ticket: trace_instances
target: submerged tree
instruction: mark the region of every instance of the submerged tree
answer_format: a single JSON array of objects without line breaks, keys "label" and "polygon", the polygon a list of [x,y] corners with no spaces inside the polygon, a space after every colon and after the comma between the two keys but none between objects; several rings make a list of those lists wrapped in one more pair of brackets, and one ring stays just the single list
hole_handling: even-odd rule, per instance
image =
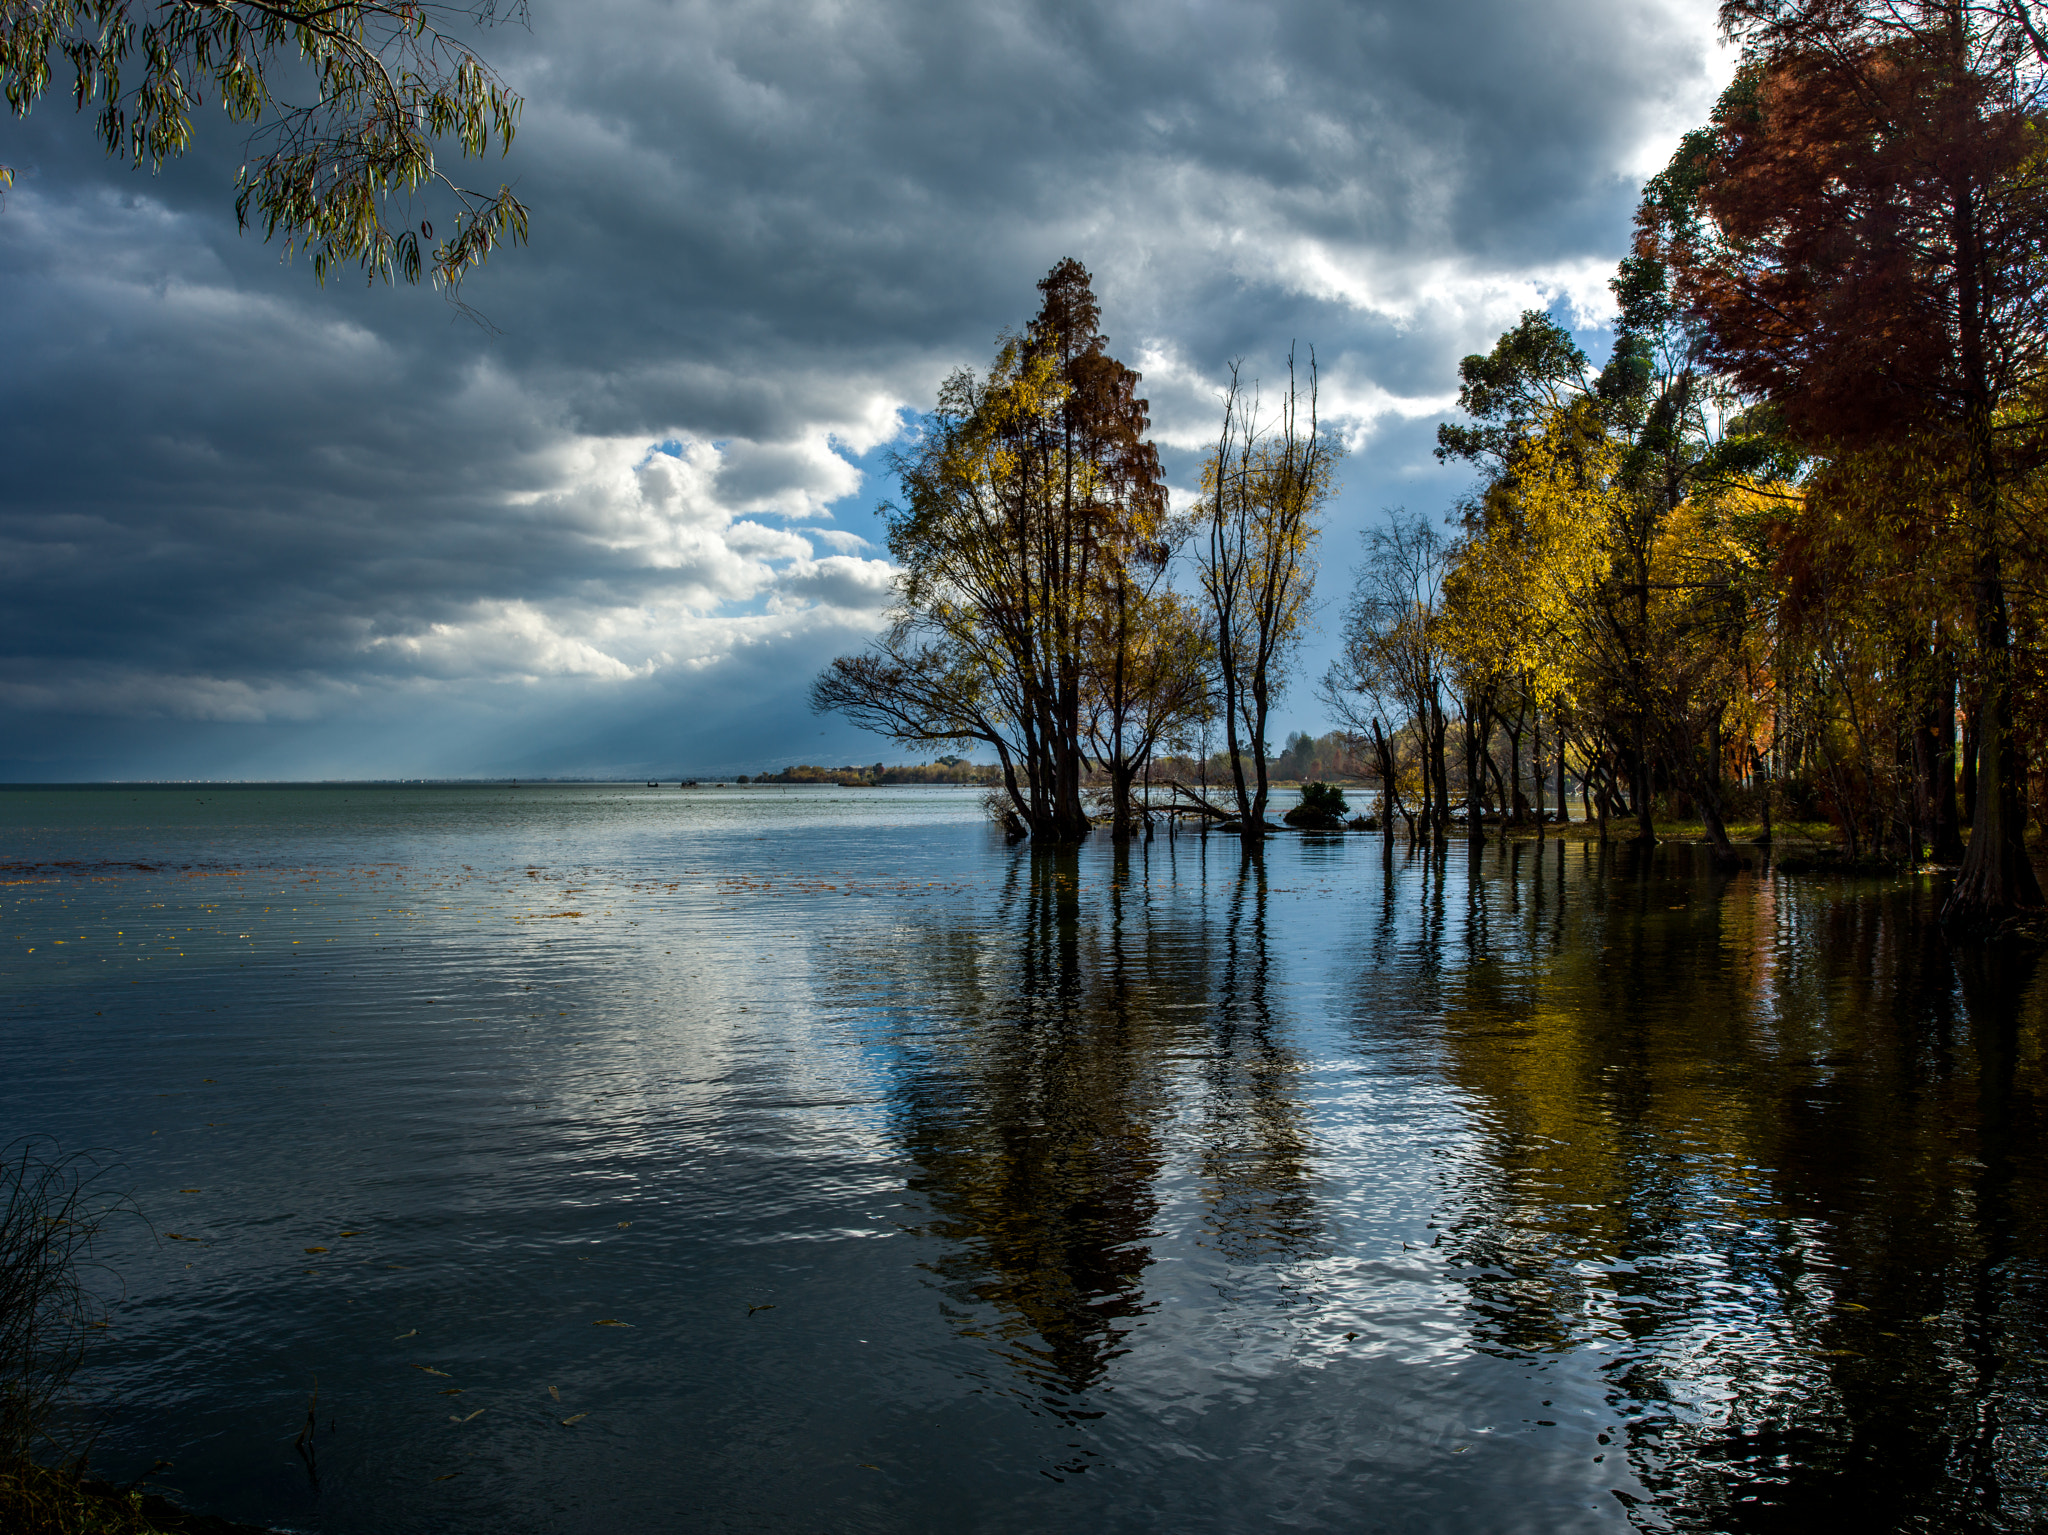
[{"label": "submerged tree", "polygon": [[1174,718],[1176,707],[1141,707],[1133,691],[1148,679],[1167,687],[1178,674],[1151,647],[1145,624],[1173,620],[1147,575],[1165,566],[1167,502],[1137,374],[1107,354],[1088,273],[1069,258],[1040,282],[1043,306],[1024,336],[1005,338],[985,378],[963,370],[947,381],[917,443],[892,458],[905,501],[889,512],[888,547],[903,571],[890,629],[867,653],[836,659],[813,685],[812,704],[909,745],[989,745],[997,751],[1012,812],[1036,839],[1059,843],[1085,838],[1090,824],[1082,794],[1093,728],[1127,780]]},{"label": "submerged tree", "polygon": [[[1342,721],[1373,743],[1382,785],[1384,826],[1390,836],[1395,813],[1408,815],[1411,831],[1441,838],[1447,825],[1449,794],[1443,755],[1448,724],[1446,700],[1450,661],[1443,632],[1444,589],[1456,556],[1456,546],[1423,518],[1396,511],[1387,526],[1366,534],[1367,555],[1343,615],[1341,648],[1323,678],[1320,694]],[[1411,815],[1400,802],[1406,761],[1414,761],[1417,811]]]},{"label": "submerged tree", "polygon": [[[458,17],[486,24],[495,19],[496,0],[444,5],[401,0],[0,0],[0,84],[15,115],[25,116],[50,88],[58,55],[72,74],[67,91],[80,111],[97,102],[96,130],[107,151],[155,171],[191,146],[195,109],[216,98],[230,120],[251,128],[247,157],[237,173],[236,218],[309,254],[317,281],[339,266],[357,265],[371,277],[454,287],[504,239],[524,240],[529,214],[507,185],[490,194],[461,186],[439,166],[436,145],[451,140],[465,157],[510,150],[522,102],[471,48],[447,29]],[[315,99],[292,104],[273,93],[272,74],[311,78]],[[440,194],[446,228],[441,236],[412,203],[422,188]],[[394,198],[409,210],[394,224]]]},{"label": "submerged tree", "polygon": [[1335,465],[1343,449],[1318,423],[1316,365],[1311,352],[1304,393],[1290,353],[1288,385],[1276,419],[1262,420],[1256,391],[1243,391],[1233,364],[1218,443],[1204,468],[1204,502],[1194,556],[1214,624],[1220,699],[1238,814],[1246,836],[1260,835],[1269,794],[1267,728],[1271,705],[1285,688],[1311,595],[1322,512],[1335,487]]}]

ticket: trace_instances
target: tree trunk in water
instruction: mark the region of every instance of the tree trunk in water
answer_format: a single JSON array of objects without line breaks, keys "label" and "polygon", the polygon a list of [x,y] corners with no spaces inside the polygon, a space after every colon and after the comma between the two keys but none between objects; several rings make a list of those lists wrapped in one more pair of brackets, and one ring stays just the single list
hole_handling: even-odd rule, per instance
[{"label": "tree trunk in water", "polygon": [[1958,821],[1956,797],[1956,679],[1952,663],[1945,654],[1939,662],[1938,682],[1931,699],[1927,725],[1932,755],[1932,812],[1929,828],[1930,859],[1939,864],[1959,864],[1964,853]]},{"label": "tree trunk in water", "polygon": [[1521,791],[1521,739],[1523,728],[1522,716],[1519,712],[1514,726],[1506,730],[1509,740],[1510,767],[1507,775],[1503,809],[1512,819],[1512,824],[1519,827],[1527,821],[1525,798]]},{"label": "tree trunk in water", "polygon": [[1722,798],[1719,785],[1703,785],[1694,795],[1710,847],[1713,863],[1721,869],[1739,869],[1748,862],[1735,848],[1728,834],[1723,815]]},{"label": "tree trunk in water", "polygon": [[2013,730],[2013,686],[2011,645],[1996,526],[1996,487],[1989,470],[1988,418],[1976,434],[1985,443],[1974,452],[1971,494],[1978,516],[1979,548],[1972,584],[1979,654],[1984,673],[1977,713],[1979,743],[1972,836],[1943,913],[1945,923],[1986,925],[2042,903],[2042,891],[2024,846],[2023,770]]},{"label": "tree trunk in water", "polygon": [[1418,721],[1422,756],[1420,767],[1421,790],[1417,808],[1416,832],[1425,839],[1431,834],[1433,819],[1434,776],[1429,763],[1428,751],[1432,737],[1428,715],[1423,714]]},{"label": "tree trunk in water", "polygon": [[1646,721],[1639,718],[1637,724],[1637,735],[1634,761],[1631,765],[1631,791],[1638,827],[1637,841],[1647,847],[1656,842],[1649,780],[1649,762]]},{"label": "tree trunk in water", "polygon": [[1437,836],[1440,841],[1448,835],[1451,802],[1448,784],[1448,762],[1447,758],[1449,721],[1439,705],[1437,709],[1436,744],[1434,758],[1438,781],[1438,816]]},{"label": "tree trunk in water", "polygon": [[1978,714],[1975,705],[1966,705],[1962,733],[1962,750],[1960,770],[1961,819],[1963,825],[1974,827],[1976,815],[1977,781],[1977,761],[1980,742],[1977,724]]},{"label": "tree trunk in water", "polygon": [[1127,842],[1134,833],[1134,819],[1131,804],[1131,792],[1135,771],[1128,765],[1113,765],[1112,770],[1112,839],[1120,843]]},{"label": "tree trunk in water", "polygon": [[1475,705],[1467,708],[1464,726],[1467,785],[1467,841],[1475,843],[1485,840],[1481,800],[1484,783],[1484,769],[1481,762],[1483,753],[1479,716],[1484,712]]}]

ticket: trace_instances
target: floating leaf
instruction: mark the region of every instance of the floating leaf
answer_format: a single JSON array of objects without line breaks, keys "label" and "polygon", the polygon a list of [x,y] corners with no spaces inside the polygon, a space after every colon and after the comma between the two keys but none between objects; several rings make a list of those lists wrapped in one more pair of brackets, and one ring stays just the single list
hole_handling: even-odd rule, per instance
[{"label": "floating leaf", "polygon": [[328,1248],[324,1246],[311,1246],[304,1249],[307,1254],[319,1254],[329,1252]]},{"label": "floating leaf", "polygon": [[349,1231],[342,1231],[338,1233],[338,1237],[343,1238],[351,1238],[362,1234],[358,1231],[351,1230]]},{"label": "floating leaf", "polygon": [[578,1413],[562,1420],[560,1420],[563,1426],[570,1426],[588,1416],[588,1413]]},{"label": "floating leaf", "polygon": [[465,1388],[443,1388],[439,1394],[451,1396],[455,1395],[464,1394]]},{"label": "floating leaf", "polygon": [[617,1225],[619,1229],[624,1229],[629,1228],[632,1223],[631,1221],[619,1221]]},{"label": "floating leaf", "polygon": [[392,1341],[401,1341],[416,1336],[418,1332],[417,1327],[402,1335],[398,1335]]},{"label": "floating leaf", "polygon": [[1850,1302],[1842,1302],[1838,1304],[1838,1309],[1847,1311],[1864,1312],[1871,1308],[1861,1304]]},{"label": "floating leaf", "polygon": [[169,1239],[174,1240],[190,1242],[201,1242],[205,1239],[173,1232],[165,1233]]},{"label": "floating leaf", "polygon": [[452,1378],[447,1373],[426,1365],[414,1363],[412,1367],[427,1374],[443,1378]]},{"label": "floating leaf", "polygon": [[433,1480],[437,1482],[445,1481],[451,1479],[460,1474],[459,1470],[434,1477]]},{"label": "floating leaf", "polygon": [[618,1319],[606,1318],[597,1320],[592,1324],[597,1326],[628,1327],[633,1326]]},{"label": "floating leaf", "polygon": [[559,1402],[560,1396],[558,1388],[551,1386],[548,1389],[549,1395],[555,1400]]},{"label": "floating leaf", "polygon": [[177,1191],[183,1194],[196,1194],[203,1191],[198,1188],[187,1188]]}]

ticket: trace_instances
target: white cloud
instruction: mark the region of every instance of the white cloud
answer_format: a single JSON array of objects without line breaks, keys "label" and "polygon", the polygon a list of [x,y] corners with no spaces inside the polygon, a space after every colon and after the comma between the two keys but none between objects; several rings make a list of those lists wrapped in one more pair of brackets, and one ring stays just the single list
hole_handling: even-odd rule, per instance
[{"label": "white cloud", "polygon": [[816,560],[797,561],[777,579],[775,601],[780,604],[817,604],[850,612],[871,613],[885,609],[895,600],[897,568],[885,561],[835,555]]}]

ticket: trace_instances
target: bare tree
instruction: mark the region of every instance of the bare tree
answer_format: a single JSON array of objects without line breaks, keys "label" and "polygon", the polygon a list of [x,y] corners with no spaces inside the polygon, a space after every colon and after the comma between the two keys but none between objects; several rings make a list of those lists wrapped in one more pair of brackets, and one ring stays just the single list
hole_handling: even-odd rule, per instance
[{"label": "bare tree", "polygon": [[[1453,567],[1457,547],[1424,518],[1396,510],[1387,525],[1366,534],[1367,553],[1344,614],[1341,649],[1322,679],[1321,696],[1347,725],[1374,738],[1384,776],[1398,771],[1397,742],[1405,725],[1417,738],[1421,770],[1420,830],[1441,838],[1448,822],[1449,788],[1443,753],[1449,724],[1445,707],[1450,675],[1441,633],[1445,583]],[[1390,808],[1395,787],[1387,784]]]},{"label": "bare tree", "polygon": [[[1311,350],[1304,393],[1290,351],[1287,388],[1276,420],[1262,422],[1256,391],[1241,388],[1238,363],[1232,363],[1218,443],[1204,470],[1203,535],[1196,550],[1201,582],[1215,621],[1217,671],[1237,809],[1246,836],[1261,835],[1268,798],[1267,723],[1272,703],[1285,688],[1312,590],[1321,513],[1334,488],[1334,470],[1342,447],[1320,428],[1317,415],[1317,370]],[[1252,759],[1248,783],[1245,757]]]}]

